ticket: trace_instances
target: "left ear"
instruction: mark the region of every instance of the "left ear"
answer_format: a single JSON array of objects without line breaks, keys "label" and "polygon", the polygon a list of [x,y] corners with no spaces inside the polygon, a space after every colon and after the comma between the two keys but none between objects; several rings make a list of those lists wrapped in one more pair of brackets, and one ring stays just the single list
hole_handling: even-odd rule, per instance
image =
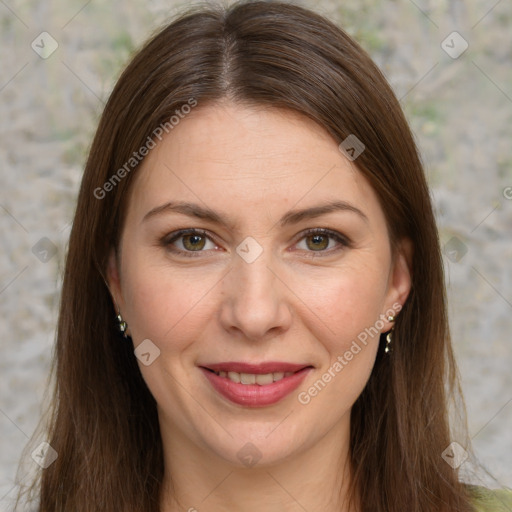
[{"label": "left ear", "polygon": [[[392,309],[400,311],[406,301],[410,292],[412,283],[412,265],[414,248],[411,240],[407,238],[403,238],[398,243],[393,258],[392,266],[389,277],[388,290],[386,301],[387,310]],[[401,306],[397,309],[397,304]]]}]

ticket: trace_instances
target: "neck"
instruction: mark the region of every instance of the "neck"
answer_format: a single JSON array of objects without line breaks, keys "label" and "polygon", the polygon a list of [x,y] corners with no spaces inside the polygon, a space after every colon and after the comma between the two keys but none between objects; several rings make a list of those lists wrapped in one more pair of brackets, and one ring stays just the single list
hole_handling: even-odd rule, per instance
[{"label": "neck", "polygon": [[350,466],[348,456],[349,436],[349,420],[345,420],[325,434],[318,442],[278,462],[244,467],[230,463],[211,451],[199,446],[168,425],[162,425],[165,465],[165,472],[161,495],[161,512],[213,512],[229,510],[240,512],[295,512],[299,510],[330,512],[359,512],[359,504],[349,508],[348,497],[350,482]]}]

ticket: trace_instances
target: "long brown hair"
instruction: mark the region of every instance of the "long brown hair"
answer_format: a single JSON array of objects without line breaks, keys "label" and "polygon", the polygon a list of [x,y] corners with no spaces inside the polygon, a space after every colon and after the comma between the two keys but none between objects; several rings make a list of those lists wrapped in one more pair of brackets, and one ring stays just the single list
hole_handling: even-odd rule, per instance
[{"label": "long brown hair", "polygon": [[384,210],[393,242],[407,236],[413,243],[412,290],[395,324],[392,356],[378,355],[371,377],[351,412],[351,439],[352,495],[360,498],[364,512],[470,511],[465,489],[441,454],[450,443],[447,399],[459,389],[448,329],[442,259],[428,188],[415,143],[399,104],[387,82],[365,51],[336,25],[309,10],[288,3],[255,1],[238,3],[230,7],[210,6],[190,9],[152,38],[135,56],[118,81],[105,108],[90,151],[81,186],[69,246],[62,291],[54,363],[55,387],[47,440],[59,456],[42,474],[38,488],[41,512],[158,511],[163,470],[163,455],[155,401],[143,380],[130,343],[119,342],[113,305],[104,278],[109,252],[119,241],[128,194],[137,166],[126,168],[120,180],[111,179],[158,128],[192,99],[200,106],[225,99],[245,104],[288,109],[298,112],[322,125],[339,144],[353,133],[366,147],[357,160],[357,168],[372,183]]}]

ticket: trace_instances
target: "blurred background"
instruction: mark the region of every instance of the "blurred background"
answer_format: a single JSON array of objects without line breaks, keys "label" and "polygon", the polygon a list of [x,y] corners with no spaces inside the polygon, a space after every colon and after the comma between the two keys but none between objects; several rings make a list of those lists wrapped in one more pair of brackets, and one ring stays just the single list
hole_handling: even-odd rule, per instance
[{"label": "blurred background", "polygon": [[[474,482],[494,487],[512,484],[512,32],[512,2],[491,0],[321,0],[296,2],[320,12],[341,25],[370,53],[390,82],[408,118],[422,154],[437,213],[447,277],[452,333],[468,410],[470,436],[478,459],[494,476],[470,473]],[[191,2],[148,0],[112,0],[108,2],[73,0],[0,0],[0,471],[0,510],[4,510],[15,493],[15,472],[22,451],[38,422],[53,346],[58,309],[60,282],[75,202],[87,151],[106,99],[130,55],[143,41]],[[468,460],[460,468],[469,475]]]}]

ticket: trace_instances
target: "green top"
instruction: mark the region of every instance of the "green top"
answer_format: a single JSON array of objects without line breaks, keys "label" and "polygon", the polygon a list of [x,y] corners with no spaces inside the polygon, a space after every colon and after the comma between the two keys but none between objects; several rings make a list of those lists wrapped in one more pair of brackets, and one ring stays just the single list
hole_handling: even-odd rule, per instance
[{"label": "green top", "polygon": [[475,505],[475,512],[512,512],[512,489],[489,489],[478,486],[468,485],[469,490],[474,498],[473,504]]}]

